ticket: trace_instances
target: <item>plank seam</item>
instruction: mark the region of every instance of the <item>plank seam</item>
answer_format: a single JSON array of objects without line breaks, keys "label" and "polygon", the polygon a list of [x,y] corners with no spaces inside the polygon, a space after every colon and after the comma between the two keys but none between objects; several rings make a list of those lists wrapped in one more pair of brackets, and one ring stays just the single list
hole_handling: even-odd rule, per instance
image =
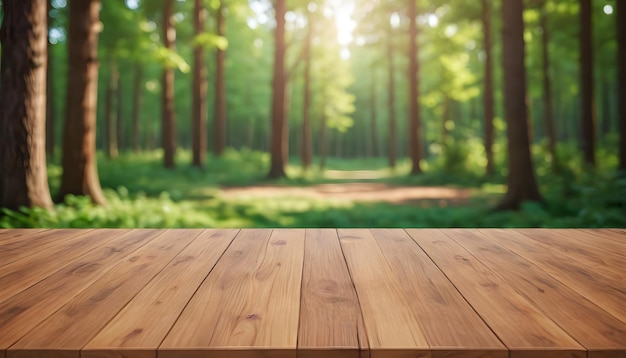
[{"label": "plank seam", "polygon": [[[241,233],[241,229],[239,229],[236,234],[235,234],[214,264],[204,278],[196,288],[185,305],[182,308],[177,318],[173,322],[172,324],[164,335],[156,350],[155,356],[158,358],[159,356],[160,349],[164,341],[169,335],[171,331],[176,324],[187,307],[207,279],[216,266],[221,260],[232,244],[235,240]],[[201,235],[200,233],[198,237]]]}]

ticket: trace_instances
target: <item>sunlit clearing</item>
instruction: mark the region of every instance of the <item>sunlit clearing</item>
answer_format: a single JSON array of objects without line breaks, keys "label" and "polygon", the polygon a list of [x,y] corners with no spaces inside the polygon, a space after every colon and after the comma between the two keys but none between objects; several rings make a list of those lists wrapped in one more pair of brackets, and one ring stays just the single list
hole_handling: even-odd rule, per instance
[{"label": "sunlit clearing", "polygon": [[603,8],[603,10],[606,15],[610,15],[613,14],[614,11],[613,6],[606,4]]},{"label": "sunlit clearing", "polygon": [[349,49],[347,48],[343,48],[340,53],[340,57],[344,60],[349,60],[351,56],[351,53]]}]

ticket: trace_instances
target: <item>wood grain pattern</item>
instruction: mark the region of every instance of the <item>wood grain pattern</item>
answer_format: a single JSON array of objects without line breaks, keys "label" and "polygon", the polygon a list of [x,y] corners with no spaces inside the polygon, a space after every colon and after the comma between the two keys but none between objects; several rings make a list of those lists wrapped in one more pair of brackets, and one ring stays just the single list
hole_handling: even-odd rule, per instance
[{"label": "wood grain pattern", "polygon": [[403,283],[396,278],[383,253],[369,230],[363,229],[340,229],[339,233],[340,241],[357,293],[361,307],[372,358],[387,357],[430,357],[429,346],[421,326],[408,307],[408,298],[404,294]]},{"label": "wood grain pattern", "polygon": [[[622,239],[624,236],[610,230],[586,230],[578,229],[573,233],[569,230],[565,230],[566,234],[570,234],[577,240],[583,241],[596,247],[607,250],[615,254],[626,256],[626,240]],[[564,232],[560,230],[559,232]]]},{"label": "wood grain pattern", "polygon": [[200,230],[166,230],[136,251],[128,258],[120,262],[86,289],[78,294],[59,310],[38,325],[37,329],[27,334],[8,350],[10,356],[16,358],[23,358],[34,352],[41,354],[51,358],[76,356],[85,345],[171,260],[199,234]]},{"label": "wood grain pattern", "polygon": [[436,351],[439,355],[450,356],[456,352],[463,351],[465,355],[471,353],[477,357],[508,357],[508,351],[490,329],[433,262],[415,243],[406,232],[399,230],[372,229],[372,233],[403,288],[406,297],[410,297],[408,305],[422,327],[431,350]]},{"label": "wood grain pattern", "polygon": [[47,231],[48,229],[39,228],[37,229],[0,229],[0,245],[3,240],[13,239],[18,239],[39,232]]},{"label": "wood grain pattern", "polygon": [[66,240],[62,235],[58,238],[60,243],[53,245],[46,250],[40,251],[4,266],[0,267],[0,285],[3,289],[0,292],[0,302],[1,302],[31,286],[41,280],[54,273],[75,259],[101,245],[104,240],[121,234],[126,231],[108,229],[99,231],[79,231],[75,233],[78,235],[69,235]]},{"label": "wood grain pattern", "polygon": [[153,238],[159,232],[155,230],[132,230],[121,235],[113,237],[106,235],[107,241],[102,240],[100,247],[87,253],[48,277],[0,304],[0,350],[6,349],[45,319],[64,305],[77,294],[93,283],[96,279],[109,270],[114,265]]},{"label": "wood grain pattern", "polygon": [[12,236],[0,242],[0,258],[1,256],[0,266],[4,266],[14,262],[20,259],[48,249],[49,247],[85,234],[90,230],[79,230],[61,229],[59,230],[52,230],[28,232],[19,231],[18,235]]},{"label": "wood grain pattern", "polygon": [[524,235],[516,231],[508,230],[490,229],[492,230],[480,230],[485,236],[497,242],[515,252],[568,286],[607,311],[622,321],[626,323],[626,288],[622,282],[618,282],[614,277],[622,277],[622,275],[610,277],[595,272],[593,267],[588,267],[556,250],[547,250],[543,244],[534,242]]},{"label": "wood grain pattern", "polygon": [[356,295],[341,249],[336,230],[327,229],[323,230],[307,229],[306,237],[300,312],[300,321],[298,335],[298,356],[304,358],[318,357],[322,351],[324,356],[333,358],[344,357],[359,358],[359,345],[358,326],[361,314]]},{"label": "wood grain pattern", "polygon": [[478,231],[462,230],[446,230],[446,234],[492,270],[538,308],[548,317],[554,321],[578,342],[590,352],[588,357],[602,356],[615,358],[626,355],[626,348],[624,344],[626,340],[626,324],[622,322],[535,266],[520,256],[483,236]]},{"label": "wood grain pattern", "polygon": [[153,280],[93,339],[86,345],[81,354],[81,358],[119,357],[120,352],[126,358],[156,357],[156,350],[192,296],[237,234],[239,230],[210,230],[204,232],[174,258],[162,272]]},{"label": "wood grain pattern", "polygon": [[524,357],[552,357],[555,350],[566,352],[574,357],[586,357],[586,350],[552,321],[544,315],[509,285],[504,282],[493,272],[447,236],[441,230],[427,230],[407,229],[407,231],[418,244],[438,266],[511,352],[511,356]]},{"label": "wood grain pattern", "polygon": [[296,351],[302,271],[303,266],[305,230],[257,230],[243,231],[236,238],[189,303],[159,349],[159,357],[202,357],[226,354],[237,357],[296,357]]}]

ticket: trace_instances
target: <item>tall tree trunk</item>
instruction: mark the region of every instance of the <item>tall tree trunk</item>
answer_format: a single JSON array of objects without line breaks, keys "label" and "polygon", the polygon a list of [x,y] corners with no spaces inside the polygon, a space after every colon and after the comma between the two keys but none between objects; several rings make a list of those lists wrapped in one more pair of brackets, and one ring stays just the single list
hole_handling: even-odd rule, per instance
[{"label": "tall tree trunk", "polygon": [[[204,48],[198,44],[194,50],[193,96],[193,121],[192,125],[193,131],[193,166],[200,167],[204,167],[206,161],[207,141],[207,128],[206,124],[207,118],[207,94],[208,90],[207,71],[204,56]],[[206,17],[206,11],[201,0],[194,0],[194,30],[196,37],[204,32]]]},{"label": "tall tree trunk", "polygon": [[412,163],[411,175],[417,175],[423,173],[419,163],[423,157],[422,150],[419,105],[419,77],[417,37],[417,26],[416,21],[417,15],[416,4],[416,0],[410,0],[408,14],[410,23],[409,34],[409,108],[409,141],[410,155]]},{"label": "tall tree trunk", "polygon": [[549,44],[549,34],[547,24],[547,18],[546,1],[542,2],[540,25],[543,29],[542,34],[542,46],[543,68],[543,90],[544,118],[548,139],[548,148],[552,161],[552,168],[555,173],[559,173],[559,163],[556,151],[556,131],[554,123],[553,110],[552,85],[551,79],[549,71],[550,67]]},{"label": "tall tree trunk", "polygon": [[0,42],[2,46],[0,77],[0,159],[0,207],[16,210],[23,206],[29,206],[52,207],[52,202],[47,180],[46,157],[46,126],[45,122],[46,112],[47,27],[46,1],[42,0],[4,2],[2,27],[0,29]]},{"label": "tall tree trunk", "polygon": [[494,173],[494,156],[493,152],[494,134],[493,117],[494,119],[494,98],[493,61],[492,46],[491,13],[488,0],[482,0],[482,19],[484,36],[483,37],[483,45],[485,53],[484,84],[483,104],[484,108],[484,128],[485,134],[484,143],[487,160],[486,175],[491,177]]},{"label": "tall tree trunk", "polygon": [[370,129],[370,140],[371,154],[375,157],[379,156],[377,125],[377,97],[376,78],[376,74],[375,67],[376,66],[372,65],[371,75],[370,94],[370,110],[371,114]]},{"label": "tall tree trunk", "polygon": [[271,151],[271,161],[269,177],[274,179],[279,178],[286,177],[285,168],[285,157],[287,150],[286,118],[284,113],[285,107],[286,76],[285,69],[285,26],[286,0],[276,0],[275,5],[275,11],[276,27],[274,36],[275,40],[273,79],[272,114]]},{"label": "tall tree trunk", "polygon": [[505,103],[504,103],[507,126],[509,172],[507,182],[508,186],[506,195],[498,207],[500,209],[517,209],[523,201],[542,201],[537,186],[530,151],[530,147],[528,131],[528,111],[526,101],[526,79],[523,10],[523,0],[508,0],[502,3],[503,28],[502,32],[503,50],[504,86]]},{"label": "tall tree trunk", "polygon": [[143,68],[140,63],[136,63],[133,84],[133,96],[132,119],[132,144],[134,153],[140,151],[140,131],[141,113],[141,109],[143,97]]},{"label": "tall tree trunk", "polygon": [[596,113],[594,93],[593,64],[592,18],[592,9],[591,0],[580,0],[580,62],[581,84],[581,106],[583,147],[584,161],[591,166],[595,166]]},{"label": "tall tree trunk", "polygon": [[618,66],[618,120],[620,137],[619,148],[619,168],[626,176],[626,3],[622,0],[616,2],[616,21],[618,28]]},{"label": "tall tree trunk", "polygon": [[310,121],[311,93],[311,47],[313,27],[312,16],[309,16],[309,21],[307,34],[305,39],[303,56],[305,61],[304,74],[303,114],[301,158],[303,169],[306,170],[312,165],[312,133]]},{"label": "tall tree trunk", "polygon": [[387,53],[388,75],[388,93],[389,127],[388,150],[388,155],[389,165],[393,170],[396,166],[396,159],[397,137],[396,132],[397,128],[396,120],[395,97],[394,51],[392,31],[390,27],[387,42]]},{"label": "tall tree trunk", "polygon": [[[225,72],[226,50],[218,48],[216,52],[216,66],[215,95],[215,114],[214,125],[215,129],[214,146],[215,155],[221,155],[226,146],[227,130],[227,112]],[[217,36],[225,36],[226,30],[226,24],[224,16],[224,0],[221,0],[216,14],[217,32]]]},{"label": "tall tree trunk", "polygon": [[328,154],[328,149],[329,145],[328,141],[328,137],[327,118],[325,114],[322,114],[320,124],[321,128],[320,141],[320,171],[324,171],[326,167],[326,163]]},{"label": "tall tree trunk", "polygon": [[124,95],[122,81],[121,83],[121,78],[119,75],[119,69],[118,72],[118,80],[116,94],[117,98],[115,102],[116,106],[115,108],[116,112],[116,133],[118,152],[125,151],[125,132],[124,128],[123,95]]},{"label": "tall tree trunk", "polygon": [[[52,44],[48,35],[47,48],[47,61],[48,63],[46,81],[46,93],[47,97],[46,104],[46,152],[49,159],[54,158],[55,138],[56,106],[54,92],[54,56],[52,56]],[[52,0],[46,0],[47,8],[47,19],[49,25],[51,21],[50,13],[52,9]]]},{"label": "tall tree trunk", "polygon": [[109,158],[118,158],[118,153],[117,121],[117,110],[116,112],[119,86],[119,72],[114,61],[110,59],[109,64],[109,78],[105,100],[106,148],[106,153]]},{"label": "tall tree trunk", "polygon": [[96,119],[98,68],[98,26],[99,20],[100,0],[69,1],[69,13],[68,51],[69,65],[67,100],[67,111],[64,129],[63,154],[62,164],[63,168],[59,198],[63,198],[67,195],[88,195],[96,204],[106,204],[100,185],[96,162]]},{"label": "tall tree trunk", "polygon": [[[162,88],[162,143],[164,151],[164,166],[167,168],[175,168],[176,136],[174,102],[174,68],[168,66],[163,69]],[[173,12],[174,0],[165,0],[163,12],[164,32],[164,47],[173,52],[176,35],[176,31],[174,25]]]}]

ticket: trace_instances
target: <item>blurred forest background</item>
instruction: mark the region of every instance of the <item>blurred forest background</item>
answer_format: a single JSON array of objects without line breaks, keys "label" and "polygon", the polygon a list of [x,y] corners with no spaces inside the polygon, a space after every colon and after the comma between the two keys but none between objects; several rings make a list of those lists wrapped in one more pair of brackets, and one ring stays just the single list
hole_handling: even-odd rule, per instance
[{"label": "blurred forest background", "polygon": [[0,227],[626,227],[626,2],[617,0],[517,0],[456,2],[435,0],[0,0],[1,41],[0,114]]}]

